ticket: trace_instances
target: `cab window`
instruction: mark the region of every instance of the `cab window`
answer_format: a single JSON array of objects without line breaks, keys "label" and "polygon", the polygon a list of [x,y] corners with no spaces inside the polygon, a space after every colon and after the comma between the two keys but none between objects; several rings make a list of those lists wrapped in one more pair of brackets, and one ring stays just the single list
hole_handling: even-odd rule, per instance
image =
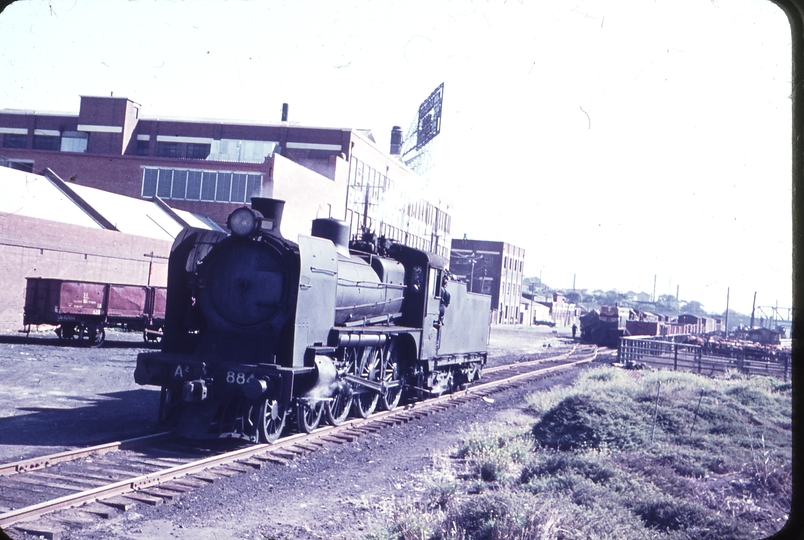
[{"label": "cab window", "polygon": [[437,269],[431,268],[430,271],[430,280],[432,291],[432,296],[435,298],[440,298],[441,294],[442,271]]}]

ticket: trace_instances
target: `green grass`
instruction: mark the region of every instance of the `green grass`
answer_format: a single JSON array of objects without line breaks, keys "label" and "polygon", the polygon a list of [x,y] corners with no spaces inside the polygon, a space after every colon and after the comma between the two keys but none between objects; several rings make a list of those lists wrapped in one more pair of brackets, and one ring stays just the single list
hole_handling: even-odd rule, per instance
[{"label": "green grass", "polygon": [[663,539],[762,539],[783,526],[791,505],[791,387],[769,377],[746,377],[734,372],[716,380],[687,373],[663,371],[631,373],[613,368],[597,368],[581,374],[574,385],[532,395],[527,399],[529,414],[521,422],[470,428],[450,456],[437,456],[431,469],[419,476],[424,489],[420,498],[397,502],[385,511],[386,528],[369,536],[375,539],[447,540],[521,538],[558,539],[658,538]]}]

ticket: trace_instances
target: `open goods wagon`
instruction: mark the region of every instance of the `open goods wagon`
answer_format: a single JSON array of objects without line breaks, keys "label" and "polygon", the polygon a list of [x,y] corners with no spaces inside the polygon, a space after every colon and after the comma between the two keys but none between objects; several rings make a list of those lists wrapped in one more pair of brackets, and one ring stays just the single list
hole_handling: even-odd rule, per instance
[{"label": "open goods wagon", "polygon": [[143,332],[144,341],[159,340],[165,315],[166,297],[166,288],[159,287],[41,278],[27,278],[25,300],[24,323],[29,329],[31,325],[48,324],[58,326],[55,330],[60,339],[69,340],[87,338],[92,346],[100,346],[105,339],[105,327],[116,327]]}]

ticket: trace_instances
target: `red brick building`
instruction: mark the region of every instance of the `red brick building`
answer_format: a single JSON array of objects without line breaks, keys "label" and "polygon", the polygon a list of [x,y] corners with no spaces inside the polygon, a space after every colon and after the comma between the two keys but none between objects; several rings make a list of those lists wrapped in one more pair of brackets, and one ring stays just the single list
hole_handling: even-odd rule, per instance
[{"label": "red brick building", "polygon": [[448,256],[450,220],[448,204],[431,196],[422,187],[421,179],[394,157],[378,148],[369,132],[352,129],[302,127],[283,122],[274,125],[239,122],[145,118],[141,113],[141,105],[125,97],[81,97],[78,115],[4,109],[0,111],[0,165],[35,173],[50,169],[65,181],[144,199],[158,197],[172,207],[207,216],[222,225],[232,210],[249,202],[253,195],[287,200],[282,232],[289,238],[308,232],[313,217],[332,217],[349,221],[355,236],[364,227],[413,246]]}]

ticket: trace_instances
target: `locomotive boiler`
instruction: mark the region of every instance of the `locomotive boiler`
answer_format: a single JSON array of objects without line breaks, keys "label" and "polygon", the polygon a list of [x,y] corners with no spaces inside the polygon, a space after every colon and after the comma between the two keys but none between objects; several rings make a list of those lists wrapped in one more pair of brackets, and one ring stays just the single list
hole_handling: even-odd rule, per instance
[{"label": "locomotive boiler", "polygon": [[187,228],[174,242],[169,262],[167,307],[161,351],[138,355],[135,382],[161,387],[159,420],[174,425],[177,433],[193,438],[235,436],[263,442],[274,442],[289,423],[305,433],[316,428],[323,417],[336,426],[352,414],[365,418],[377,408],[394,409],[404,396],[420,398],[453,390],[478,379],[485,362],[489,328],[490,297],[466,291],[466,284],[446,280],[446,260],[440,256],[369,235],[350,246],[348,225],[330,218],[313,220],[311,235],[300,235],[296,243],[283,237],[280,230],[284,201],[253,197],[251,206],[237,209],[227,219],[231,234]]}]

